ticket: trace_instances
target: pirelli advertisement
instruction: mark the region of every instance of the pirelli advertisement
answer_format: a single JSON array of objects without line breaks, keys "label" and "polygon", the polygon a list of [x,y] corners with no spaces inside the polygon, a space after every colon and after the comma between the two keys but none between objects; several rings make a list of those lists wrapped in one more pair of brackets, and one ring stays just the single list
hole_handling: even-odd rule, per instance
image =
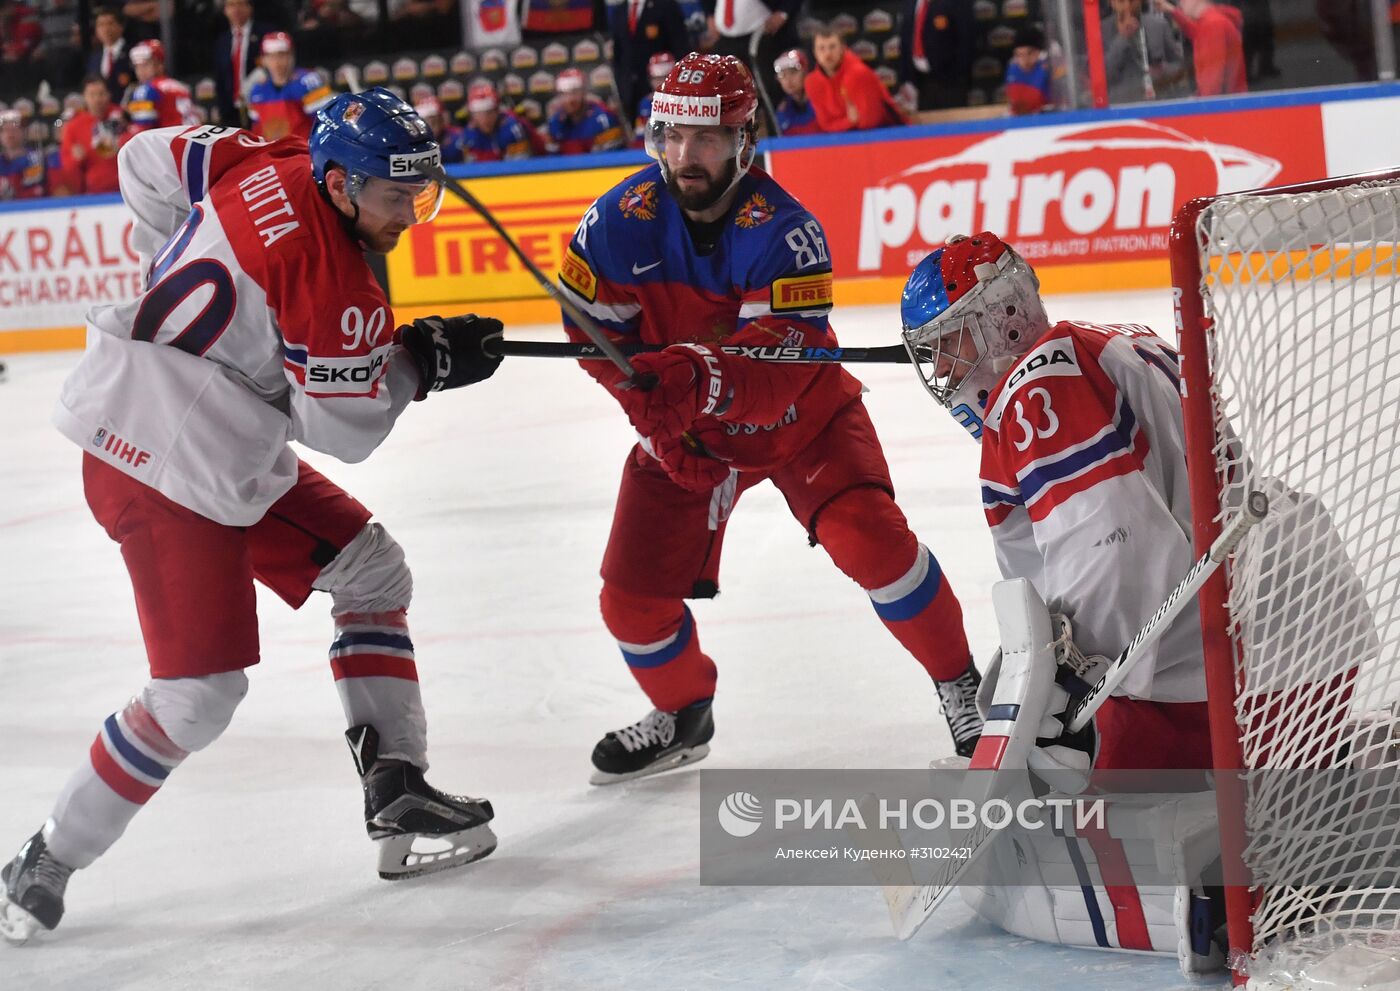
[{"label": "pirelli advertisement", "polygon": [[[1057,114],[1044,121],[898,129],[772,143],[765,157],[769,171],[823,223],[831,253],[837,303],[894,301],[911,265],[951,234],[989,228],[1004,234],[1037,268],[1048,292],[1167,287],[1167,232],[1176,209],[1198,196],[1391,167],[1400,159],[1400,129],[1376,126],[1400,112],[1400,92],[1394,84],[1141,108],[1145,113]],[[0,205],[0,352],[82,346],[83,315],[91,304],[128,300],[140,291],[140,274],[129,244],[130,218],[115,196]],[[412,228],[386,261],[391,303],[409,315],[419,306],[452,313],[478,302],[522,301],[515,323],[552,319],[543,291],[482,218],[449,195],[434,222]],[[490,209],[539,268],[550,275],[587,279],[565,253],[574,228],[595,198],[640,167],[639,163],[595,168],[571,158],[559,170],[474,178],[470,166],[452,169]],[[798,282],[774,286],[773,310],[800,309],[828,289]]]}]

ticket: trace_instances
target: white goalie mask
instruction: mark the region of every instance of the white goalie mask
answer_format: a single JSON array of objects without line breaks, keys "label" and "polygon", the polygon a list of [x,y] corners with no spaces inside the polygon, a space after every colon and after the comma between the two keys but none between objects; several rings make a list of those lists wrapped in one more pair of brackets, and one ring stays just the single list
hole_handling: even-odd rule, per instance
[{"label": "white goalie mask", "polygon": [[988,395],[997,382],[1050,326],[1040,295],[1038,279],[1029,265],[997,236],[985,231],[972,236],[958,235],[923,259],[909,276],[900,302],[904,344],[926,390],[975,437],[979,440]]}]

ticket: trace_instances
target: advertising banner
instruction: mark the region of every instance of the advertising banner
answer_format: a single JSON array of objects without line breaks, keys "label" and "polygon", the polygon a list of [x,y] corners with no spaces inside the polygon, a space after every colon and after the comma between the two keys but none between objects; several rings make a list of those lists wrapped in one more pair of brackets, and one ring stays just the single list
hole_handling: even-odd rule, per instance
[{"label": "advertising banner", "polygon": [[[1178,206],[1194,197],[1316,178],[1326,173],[1320,107],[1313,105],[1164,118],[1103,120],[982,133],[877,142],[850,149],[812,148],[774,152],[773,173],[825,226],[836,277],[904,276],[915,263],[953,234],[990,230],[1002,235],[1036,266],[1165,257],[1170,222]],[[841,182],[832,182],[832,155],[841,153]]]},{"label": "advertising banner", "polygon": [[0,329],[19,330],[83,325],[86,309],[95,304],[110,304],[130,300],[139,293],[141,282],[140,261],[130,242],[132,223],[129,211],[120,202],[87,207],[8,211],[0,215]]},{"label": "advertising banner", "polygon": [[[449,193],[433,223],[412,227],[387,259],[393,306],[451,304],[463,301],[517,299],[545,295],[534,279],[479,215]],[[487,206],[535,264],[551,278],[557,272],[575,228],[592,201],[639,167],[620,167],[466,180],[469,190]]]}]

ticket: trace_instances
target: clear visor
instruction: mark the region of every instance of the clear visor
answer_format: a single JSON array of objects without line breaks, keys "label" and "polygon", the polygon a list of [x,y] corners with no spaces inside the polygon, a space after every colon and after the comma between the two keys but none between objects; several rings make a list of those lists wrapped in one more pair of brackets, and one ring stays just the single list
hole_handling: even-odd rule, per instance
[{"label": "clear visor", "polygon": [[403,182],[356,174],[351,176],[350,197],[362,212],[386,219],[399,221],[405,226],[431,221],[438,214],[444,195],[444,188],[438,181],[426,179],[419,182]]},{"label": "clear visor", "polygon": [[705,126],[669,123],[652,119],[648,124],[645,141],[648,154],[662,163],[672,172],[698,165],[708,171],[729,161],[735,160],[743,149],[743,129],[709,125]]},{"label": "clear visor", "polygon": [[969,380],[984,358],[982,343],[985,339],[981,322],[985,314],[981,307],[960,307],[943,314],[923,326],[904,329],[902,333],[904,344],[926,390],[942,405],[951,409],[960,388]]}]

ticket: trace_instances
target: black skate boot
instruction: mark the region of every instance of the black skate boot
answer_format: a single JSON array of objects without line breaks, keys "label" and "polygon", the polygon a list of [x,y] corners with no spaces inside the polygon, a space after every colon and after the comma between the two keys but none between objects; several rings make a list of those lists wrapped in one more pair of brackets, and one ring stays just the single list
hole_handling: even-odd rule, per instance
[{"label": "black skate boot", "polygon": [[948,681],[935,681],[943,712],[948,722],[957,755],[961,757],[971,757],[982,732],[983,720],[976,706],[976,697],[982,678],[970,659],[967,670],[956,678]]},{"label": "black skate boot", "polygon": [[489,800],[444,794],[426,783],[422,770],[403,760],[378,758],[379,737],[373,726],[360,725],[345,733],[364,786],[366,831],[379,847],[379,874],[382,879],[397,880],[450,869],[484,858],[496,848],[497,840],[487,823],[495,816]]},{"label": "black skate boot", "polygon": [[49,854],[42,830],[28,840],[12,861],[0,868],[0,936],[13,943],[24,943],[41,927],[52,931],[59,923],[64,913],[64,893],[73,869],[57,861]]},{"label": "black skate boot", "polygon": [[711,708],[712,699],[703,699],[674,713],[654,710],[637,723],[607,734],[594,748],[591,759],[595,769],[590,779],[593,784],[610,784],[658,773],[701,760],[707,755],[714,730]]}]

